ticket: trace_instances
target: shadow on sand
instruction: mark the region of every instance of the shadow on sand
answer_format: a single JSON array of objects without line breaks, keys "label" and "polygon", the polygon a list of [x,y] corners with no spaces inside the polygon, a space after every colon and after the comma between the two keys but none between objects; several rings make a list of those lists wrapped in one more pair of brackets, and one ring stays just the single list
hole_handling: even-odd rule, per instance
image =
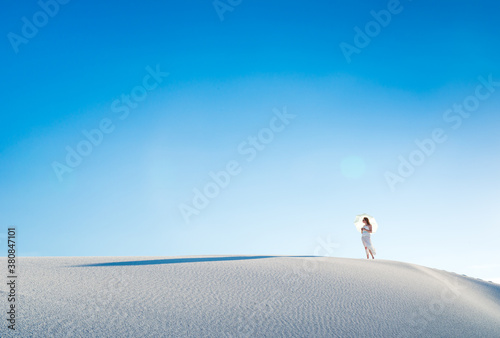
[{"label": "shadow on sand", "polygon": [[130,261],[112,262],[91,264],[77,265],[72,267],[93,267],[116,266],[128,266],[145,265],[168,264],[188,263],[205,262],[233,261],[240,260],[262,259],[266,258],[281,257],[312,257],[310,256],[223,256],[219,257],[204,257],[178,258],[166,259],[146,260]]}]

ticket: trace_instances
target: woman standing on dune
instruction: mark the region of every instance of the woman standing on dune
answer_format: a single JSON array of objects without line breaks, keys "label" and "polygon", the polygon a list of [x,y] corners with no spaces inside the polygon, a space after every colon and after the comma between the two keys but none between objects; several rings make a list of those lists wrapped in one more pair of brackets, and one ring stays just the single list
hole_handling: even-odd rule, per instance
[{"label": "woman standing on dune", "polygon": [[371,242],[372,225],[370,223],[369,219],[366,217],[364,217],[363,220],[364,225],[361,229],[362,235],[362,242],[365,248],[366,256],[367,254],[367,259],[369,259],[369,253],[371,254],[372,258],[373,259],[374,259],[374,255],[376,255],[376,251]]}]

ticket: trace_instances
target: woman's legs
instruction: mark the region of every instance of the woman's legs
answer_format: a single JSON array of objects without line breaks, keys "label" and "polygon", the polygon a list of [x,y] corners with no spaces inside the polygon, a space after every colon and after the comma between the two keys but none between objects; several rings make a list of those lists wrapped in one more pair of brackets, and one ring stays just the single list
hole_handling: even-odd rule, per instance
[{"label": "woman's legs", "polygon": [[367,259],[369,259],[369,255],[371,254],[373,260],[374,258],[375,249],[372,245],[371,240],[369,236],[364,237],[363,235],[362,238],[363,246],[365,247],[365,251],[367,256]]}]

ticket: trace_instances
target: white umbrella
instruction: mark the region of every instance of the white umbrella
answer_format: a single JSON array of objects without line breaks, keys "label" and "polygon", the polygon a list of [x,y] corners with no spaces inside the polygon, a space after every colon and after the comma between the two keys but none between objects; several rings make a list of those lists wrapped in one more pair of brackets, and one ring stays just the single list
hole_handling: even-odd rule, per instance
[{"label": "white umbrella", "polygon": [[356,216],[354,223],[356,227],[357,231],[361,232],[361,229],[364,225],[363,220],[366,216],[368,218],[370,223],[372,226],[372,233],[374,233],[377,231],[378,227],[378,225],[375,219],[371,216],[367,214],[362,214]]}]

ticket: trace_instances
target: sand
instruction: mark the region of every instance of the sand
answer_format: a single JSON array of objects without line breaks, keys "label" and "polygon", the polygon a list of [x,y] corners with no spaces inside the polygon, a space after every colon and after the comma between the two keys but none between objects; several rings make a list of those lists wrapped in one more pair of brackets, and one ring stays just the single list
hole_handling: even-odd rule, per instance
[{"label": "sand", "polygon": [[[3,315],[0,336],[43,337],[333,337],[500,337],[500,285],[444,271],[396,261],[316,257],[238,256],[183,257],[57,257],[19,258],[16,311],[17,316],[15,333],[7,328],[7,284],[2,282],[0,292]],[[3,257],[1,266],[7,266]]]}]

